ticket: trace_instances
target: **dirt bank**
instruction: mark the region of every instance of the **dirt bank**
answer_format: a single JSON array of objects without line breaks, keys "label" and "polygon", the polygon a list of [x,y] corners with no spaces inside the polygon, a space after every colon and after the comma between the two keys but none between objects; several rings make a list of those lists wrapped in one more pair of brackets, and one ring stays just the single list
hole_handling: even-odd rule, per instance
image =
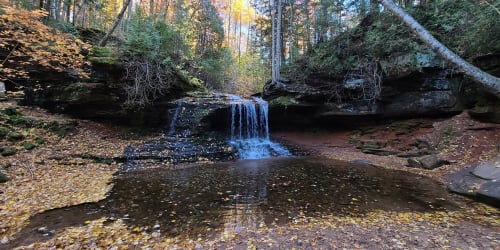
[{"label": "dirt bank", "polygon": [[[413,119],[405,121],[398,121],[384,125],[356,128],[352,130],[304,132],[281,132],[273,133],[273,137],[289,145],[296,145],[311,154],[344,161],[360,161],[387,168],[403,170],[431,177],[442,183],[446,183],[446,179],[449,174],[477,161],[487,160],[492,158],[500,153],[500,124],[484,123],[471,119],[467,112],[463,113],[448,119]],[[427,154],[435,154],[450,163],[434,170],[425,170],[407,167],[407,159],[420,153]],[[363,152],[364,148],[362,144],[367,142],[375,142],[383,145],[377,153],[388,155],[379,155]]]}]

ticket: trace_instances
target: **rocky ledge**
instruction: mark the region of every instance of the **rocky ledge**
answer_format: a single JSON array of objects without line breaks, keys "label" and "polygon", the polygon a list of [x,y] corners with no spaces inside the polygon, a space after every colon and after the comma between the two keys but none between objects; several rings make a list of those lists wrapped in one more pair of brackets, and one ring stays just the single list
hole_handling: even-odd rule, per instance
[{"label": "rocky ledge", "polygon": [[[304,80],[292,80],[283,78],[276,82],[268,82],[264,88],[263,97],[271,103],[270,110],[271,124],[280,124],[292,127],[306,128],[312,125],[318,125],[323,127],[340,126],[349,127],[382,119],[396,119],[416,117],[438,117],[451,116],[459,113],[466,109],[475,108],[470,111],[473,117],[484,121],[500,123],[499,117],[498,100],[482,90],[478,85],[459,74],[433,53],[423,48],[420,51],[386,58],[377,62],[380,82],[376,83],[369,79],[347,72],[336,75],[326,75],[319,72],[309,73]],[[488,57],[488,60],[500,61],[500,55]],[[480,66],[483,59],[479,58],[476,62]]]}]

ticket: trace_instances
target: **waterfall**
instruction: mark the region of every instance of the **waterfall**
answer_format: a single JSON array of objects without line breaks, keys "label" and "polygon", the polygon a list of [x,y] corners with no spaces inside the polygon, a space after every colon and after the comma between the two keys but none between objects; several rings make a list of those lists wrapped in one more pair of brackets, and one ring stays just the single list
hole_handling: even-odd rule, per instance
[{"label": "waterfall", "polygon": [[268,158],[274,156],[289,156],[290,152],[286,149],[277,143],[273,142],[269,139],[268,110],[268,103],[261,98],[256,97],[251,100],[246,99],[236,96],[230,96],[231,108],[231,135],[230,144],[234,146],[238,151],[241,159],[257,159]]},{"label": "waterfall", "polygon": [[170,123],[168,133],[167,131],[167,136],[172,136],[175,134],[176,130],[175,125],[181,109],[182,109],[182,101],[178,101],[176,109],[173,115]]}]

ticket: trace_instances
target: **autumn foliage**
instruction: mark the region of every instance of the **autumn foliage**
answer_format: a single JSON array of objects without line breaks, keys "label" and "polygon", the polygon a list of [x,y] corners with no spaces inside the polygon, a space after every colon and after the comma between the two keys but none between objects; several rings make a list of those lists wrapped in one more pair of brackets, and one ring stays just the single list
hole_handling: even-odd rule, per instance
[{"label": "autumn foliage", "polygon": [[89,64],[81,53],[91,46],[79,40],[68,34],[65,34],[46,25],[42,21],[48,14],[42,10],[27,10],[14,7],[11,3],[6,0],[0,0],[0,81],[8,81],[16,83],[16,81],[29,81],[33,74],[41,70],[65,74],[80,78],[84,78],[88,77],[88,68]]}]

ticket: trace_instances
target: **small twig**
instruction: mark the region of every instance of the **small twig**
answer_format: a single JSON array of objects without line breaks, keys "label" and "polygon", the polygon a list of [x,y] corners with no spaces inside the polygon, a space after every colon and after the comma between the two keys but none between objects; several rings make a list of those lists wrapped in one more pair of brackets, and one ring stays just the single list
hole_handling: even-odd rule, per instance
[{"label": "small twig", "polygon": [[15,51],[18,46],[20,42],[18,40],[16,44],[14,47],[5,58],[2,62],[1,64],[3,65],[11,55],[13,52],[14,51]]},{"label": "small twig", "polygon": [[33,180],[37,179],[31,167],[27,165],[23,165],[30,173],[31,175]]},{"label": "small twig", "polygon": [[10,79],[6,76],[5,75],[0,73],[0,76],[4,77],[5,79],[6,80],[11,82],[15,85],[21,87],[22,85],[18,83],[17,83],[14,81]]},{"label": "small twig", "polygon": [[[31,175],[33,180],[37,179],[35,175],[33,170],[31,169],[33,168],[28,165],[24,165],[25,168],[29,171]],[[35,158],[36,158],[36,154],[33,154],[30,165],[33,166],[34,166]]]}]

